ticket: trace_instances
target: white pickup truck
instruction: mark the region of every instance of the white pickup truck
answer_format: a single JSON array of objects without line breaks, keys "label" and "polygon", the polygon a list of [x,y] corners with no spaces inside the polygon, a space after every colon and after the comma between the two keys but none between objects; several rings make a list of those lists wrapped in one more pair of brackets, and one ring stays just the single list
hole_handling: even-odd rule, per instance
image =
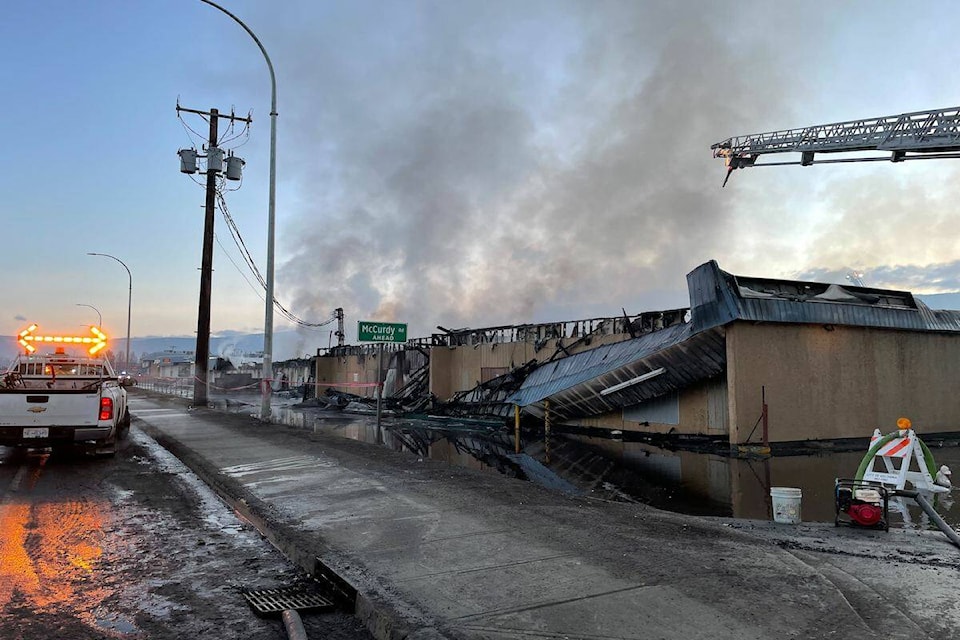
[{"label": "white pickup truck", "polygon": [[50,354],[35,353],[19,355],[0,379],[0,445],[29,447],[78,448],[101,455],[114,455],[118,441],[128,433],[130,422],[126,392],[108,361],[104,357],[84,355],[67,355],[61,347]]}]

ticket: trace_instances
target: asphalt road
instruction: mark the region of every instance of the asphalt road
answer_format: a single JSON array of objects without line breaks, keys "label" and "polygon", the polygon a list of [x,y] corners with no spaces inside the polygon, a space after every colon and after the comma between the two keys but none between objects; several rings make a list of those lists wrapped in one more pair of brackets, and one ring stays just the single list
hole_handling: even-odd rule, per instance
[{"label": "asphalt road", "polygon": [[[32,639],[69,638],[162,638],[271,639],[287,637],[280,620],[256,617],[242,596],[242,590],[290,586],[303,579],[303,573],[266,542],[250,524],[242,521],[178,461],[135,427],[113,460],[0,448],[0,638]],[[303,614],[308,637],[340,639],[371,637],[350,614]]]}]

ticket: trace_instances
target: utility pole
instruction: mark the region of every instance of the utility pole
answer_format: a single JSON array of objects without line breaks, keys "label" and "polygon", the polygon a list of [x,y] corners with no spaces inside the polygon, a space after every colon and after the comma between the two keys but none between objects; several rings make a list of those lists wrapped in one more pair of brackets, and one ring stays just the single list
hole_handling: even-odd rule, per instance
[{"label": "utility pole", "polygon": [[338,341],[337,346],[340,347],[344,346],[345,342],[344,321],[344,310],[338,307],[335,311],[335,316],[338,322],[336,334]]},{"label": "utility pole", "polygon": [[[222,116],[216,108],[207,112],[184,108],[177,104],[177,110],[209,117],[209,135],[207,145],[206,196],[198,313],[197,336],[195,354],[195,365],[193,407],[206,407],[208,399],[208,375],[210,328],[210,318],[214,229],[217,189],[217,180],[223,168],[223,151],[217,147],[218,141],[218,123],[220,118],[250,123],[253,119],[238,117],[232,113]],[[235,156],[228,157],[227,179],[239,179],[239,168],[243,161],[238,158],[239,166],[234,162]],[[184,152],[193,150],[181,150],[181,172],[192,173],[196,171],[195,165],[192,172],[184,169]],[[196,153],[192,153],[195,164]]]}]

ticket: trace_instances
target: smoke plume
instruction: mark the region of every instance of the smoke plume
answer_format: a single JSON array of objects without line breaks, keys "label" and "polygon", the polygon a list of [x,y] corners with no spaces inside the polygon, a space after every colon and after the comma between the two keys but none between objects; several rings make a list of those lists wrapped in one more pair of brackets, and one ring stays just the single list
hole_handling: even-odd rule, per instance
[{"label": "smoke plume", "polygon": [[[293,297],[290,307],[302,317],[327,317],[335,307],[344,307],[348,321],[364,319],[409,322],[411,336],[427,335],[435,326],[474,327],[619,314],[686,304],[684,275],[699,263],[717,257],[725,268],[766,272],[776,260],[799,250],[778,234],[758,242],[756,233],[789,219],[782,184],[775,178],[751,185],[745,176],[733,176],[738,190],[721,190],[724,163],[710,157],[709,145],[731,135],[795,124],[787,104],[801,83],[791,77],[780,51],[801,43],[803,34],[779,32],[776,43],[763,40],[763,24],[784,21],[784,12],[765,12],[762,3],[738,3],[741,15],[755,9],[749,28],[718,3],[576,2],[428,2],[392,4],[362,2],[328,8],[325,25],[284,32],[281,54],[294,79],[285,123],[298,134],[291,147],[286,182],[297,198],[283,225],[279,282]],[[817,265],[798,257],[795,269]],[[824,249],[823,260],[840,259]]]}]

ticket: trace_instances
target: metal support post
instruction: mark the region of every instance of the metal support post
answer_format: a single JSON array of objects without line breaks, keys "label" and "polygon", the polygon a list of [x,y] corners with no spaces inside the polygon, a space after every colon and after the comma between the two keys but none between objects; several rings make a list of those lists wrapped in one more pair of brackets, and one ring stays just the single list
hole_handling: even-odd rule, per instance
[{"label": "metal support post", "polygon": [[516,404],[514,408],[515,426],[515,453],[519,454],[521,450],[520,427],[520,406]]},{"label": "metal support post", "polygon": [[768,421],[768,406],[765,399],[765,386],[761,386],[762,398],[762,445],[769,448]]},{"label": "metal support post", "polygon": [[376,420],[377,432],[380,433],[382,408],[383,384],[383,343],[379,343],[377,373],[377,397]]},{"label": "metal support post", "polygon": [[[271,87],[270,136],[270,149],[268,199],[267,254],[265,309],[263,371],[272,370],[273,347],[274,276],[276,182],[277,117],[277,96],[276,75],[269,55],[257,36],[239,17],[217,3],[210,0],[200,0],[230,17],[248,33],[262,53],[269,71]],[[261,400],[261,420],[268,423],[272,417],[271,406],[271,395],[268,387],[264,387]]]},{"label": "metal support post", "polygon": [[[124,369],[129,369],[131,332],[132,289],[132,276],[129,268],[126,263],[115,256],[109,254],[89,252],[86,255],[107,257],[116,261],[124,267],[128,275],[128,302],[127,325],[125,361]],[[100,321],[102,325],[102,316]],[[81,305],[84,306],[91,306],[89,305]]]},{"label": "metal support post", "polygon": [[548,399],[544,401],[544,418],[545,428],[544,440],[545,460],[548,465],[550,461],[550,440],[551,432],[550,409],[550,404]]}]

